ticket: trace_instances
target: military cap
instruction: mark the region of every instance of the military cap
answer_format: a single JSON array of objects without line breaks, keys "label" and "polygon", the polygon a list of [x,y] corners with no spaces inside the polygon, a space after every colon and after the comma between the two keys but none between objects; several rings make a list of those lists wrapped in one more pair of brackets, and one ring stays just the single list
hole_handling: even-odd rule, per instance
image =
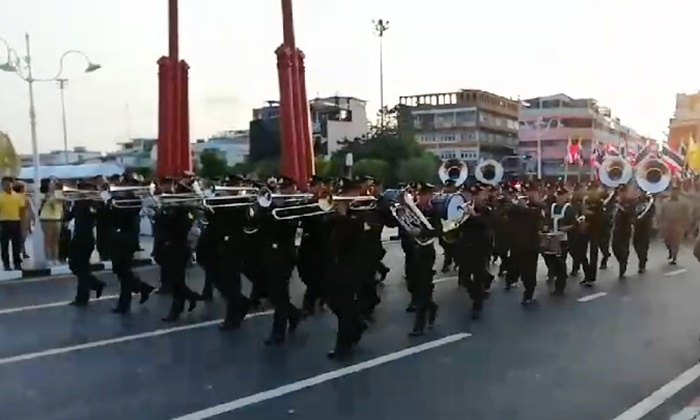
[{"label": "military cap", "polygon": [[557,195],[565,195],[569,193],[569,192],[568,188],[564,185],[558,185],[555,191],[556,196]]},{"label": "military cap", "polygon": [[278,180],[278,184],[282,187],[288,187],[296,185],[296,181],[290,177],[286,176],[280,176]]},{"label": "military cap", "polygon": [[526,181],[522,186],[522,190],[528,192],[538,191],[539,189],[539,185],[534,181]]},{"label": "military cap", "polygon": [[445,180],[443,184],[445,185],[443,186],[454,186],[456,185],[456,181],[453,179],[449,178]]},{"label": "military cap", "polygon": [[469,187],[469,192],[473,194],[477,194],[483,191],[483,186],[479,183],[478,182],[473,184]]},{"label": "military cap", "polygon": [[327,181],[324,177],[317,175],[313,175],[309,180],[309,185],[316,185],[326,183]]},{"label": "military cap", "polygon": [[363,181],[358,179],[353,179],[345,177],[338,179],[337,183],[337,187],[341,192],[345,192],[357,189],[362,188]]}]

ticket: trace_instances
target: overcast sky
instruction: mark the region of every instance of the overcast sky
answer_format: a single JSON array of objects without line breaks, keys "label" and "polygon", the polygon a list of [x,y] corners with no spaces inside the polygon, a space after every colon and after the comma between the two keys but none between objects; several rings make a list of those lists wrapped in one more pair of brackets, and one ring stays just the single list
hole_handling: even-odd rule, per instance
[{"label": "overcast sky", "polygon": [[[386,103],[395,103],[399,95],[452,91],[462,88],[479,88],[506,96],[526,98],[563,92],[572,96],[595,97],[626,123],[646,135],[660,137],[673,111],[676,92],[700,90],[700,58],[698,51],[700,3],[696,0],[495,0],[483,1],[447,0],[296,0],[295,14],[298,45],[306,52],[308,96],[344,94],[368,100],[371,113],[377,111],[379,98],[378,43],[372,29],[372,19],[383,18],[391,21],[385,40]],[[54,77],[62,52],[78,48],[104,67],[98,72],[84,75],[85,62],[76,55],[66,61],[68,126],[70,145],[110,151],[129,136],[154,137],[157,132],[157,58],[167,53],[167,0],[0,0],[0,36],[22,52],[25,31],[31,33],[36,77]],[[246,129],[253,108],[279,97],[274,50],[281,42],[280,0],[181,0],[181,56],[190,63],[190,99],[192,139],[205,137],[221,129]],[[15,76],[4,72],[0,76],[0,130],[8,132],[20,153],[30,152],[27,86]],[[59,89],[51,82],[36,86],[40,150],[62,149]],[[4,47],[0,44],[0,63],[5,61]]]}]

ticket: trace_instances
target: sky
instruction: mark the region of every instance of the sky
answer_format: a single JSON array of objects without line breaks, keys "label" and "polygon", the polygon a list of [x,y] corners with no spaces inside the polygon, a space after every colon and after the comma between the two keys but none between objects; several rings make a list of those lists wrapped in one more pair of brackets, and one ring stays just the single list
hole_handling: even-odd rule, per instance
[{"label": "sky", "polygon": [[[401,95],[448,92],[460,89],[481,89],[505,96],[526,98],[561,93],[576,97],[593,97],[641,134],[660,138],[673,112],[676,92],[692,93],[700,89],[700,59],[696,18],[700,13],[698,0],[501,0],[479,1],[449,0],[414,1],[406,0],[296,0],[294,7],[297,44],[306,54],[308,96],[350,95],[367,100],[371,117],[379,107],[379,43],[372,26],[373,18],[391,21],[384,38],[385,96],[387,104],[395,104]],[[63,77],[70,79],[66,92],[69,147],[84,146],[91,150],[109,151],[130,137],[157,137],[157,59],[167,53],[167,0],[0,0],[0,37],[23,53],[25,32],[30,33],[35,78],[55,77],[62,52],[74,49],[82,51],[104,68],[85,75],[86,62],[76,54],[66,59]],[[278,98],[275,50],[282,41],[280,0],[180,0],[181,55],[190,65],[190,110],[192,139],[204,138],[224,129],[246,129],[253,109]],[[14,74],[0,72],[0,131],[8,132],[19,154],[31,152],[27,85]],[[43,152],[63,149],[59,88],[55,83],[40,83],[35,88],[39,149]],[[0,63],[6,61],[4,47],[0,41]]]}]

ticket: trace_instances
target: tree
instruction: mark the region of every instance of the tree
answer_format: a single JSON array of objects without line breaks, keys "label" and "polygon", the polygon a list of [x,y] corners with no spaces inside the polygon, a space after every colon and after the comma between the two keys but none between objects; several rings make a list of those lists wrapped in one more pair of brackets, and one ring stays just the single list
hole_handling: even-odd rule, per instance
[{"label": "tree", "polygon": [[198,175],[203,178],[208,179],[214,179],[223,177],[227,175],[228,168],[226,160],[221,157],[217,151],[211,150],[204,150],[200,155],[199,162]]},{"label": "tree", "polygon": [[370,176],[379,180],[386,180],[390,174],[389,164],[385,160],[368,158],[357,161],[353,164],[352,171],[354,176]]},{"label": "tree", "polygon": [[404,161],[400,162],[397,172],[397,177],[399,180],[408,181],[425,182],[436,183],[438,180],[438,176],[437,169],[440,163],[439,158],[432,155],[425,154],[420,156],[410,158]]}]

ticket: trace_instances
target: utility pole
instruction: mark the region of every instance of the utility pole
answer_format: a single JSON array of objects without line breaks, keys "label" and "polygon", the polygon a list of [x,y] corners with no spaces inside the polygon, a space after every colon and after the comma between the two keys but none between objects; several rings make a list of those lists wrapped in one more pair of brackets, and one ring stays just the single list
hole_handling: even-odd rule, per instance
[{"label": "utility pole", "polygon": [[384,82],[383,55],[383,38],[385,33],[389,28],[389,21],[387,20],[380,19],[373,22],[375,32],[379,38],[379,59],[380,93],[380,126],[382,129],[385,127]]}]

